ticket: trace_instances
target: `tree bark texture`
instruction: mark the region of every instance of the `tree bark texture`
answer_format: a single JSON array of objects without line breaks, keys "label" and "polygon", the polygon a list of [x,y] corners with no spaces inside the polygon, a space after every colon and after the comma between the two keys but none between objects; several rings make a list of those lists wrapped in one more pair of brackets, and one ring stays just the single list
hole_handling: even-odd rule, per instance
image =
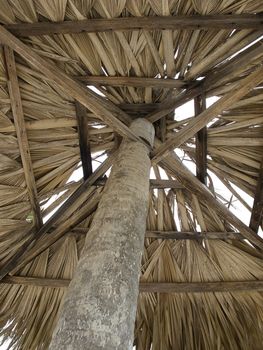
[{"label": "tree bark texture", "polygon": [[[143,247],[149,196],[149,178],[150,168],[149,149],[142,143],[125,139],[122,142],[91,227],[87,235],[85,245],[76,271],[64,301],[60,318],[49,349],[58,350],[80,350],[84,349],[93,350],[125,350],[132,349],[135,318],[136,314],[141,258]],[[152,146],[154,135],[154,128],[149,122],[143,119],[136,119],[129,128],[145,141]]]}]

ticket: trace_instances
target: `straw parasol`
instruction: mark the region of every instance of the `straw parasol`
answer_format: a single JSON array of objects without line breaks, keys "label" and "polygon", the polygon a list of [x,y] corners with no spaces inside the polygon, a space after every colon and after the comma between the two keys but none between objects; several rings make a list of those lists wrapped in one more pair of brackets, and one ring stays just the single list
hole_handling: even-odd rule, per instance
[{"label": "straw parasol", "polygon": [[[140,286],[134,332],[134,345],[137,350],[201,349],[261,349],[263,341],[263,241],[257,233],[262,224],[263,166],[263,148],[262,83],[263,79],[262,18],[263,5],[261,0],[188,1],[170,0],[36,0],[0,0],[0,278],[0,338],[10,342],[10,349],[47,349],[59,317],[68,286],[73,277],[85,243],[89,241],[89,229],[103,194],[110,167],[115,163],[121,138],[139,141],[128,126],[138,117],[148,119],[155,127],[155,143],[151,153],[152,164],[147,222],[141,267]],[[250,223],[245,223],[233,213],[232,199],[250,213]],[[196,113],[179,118],[178,108],[193,99]],[[217,189],[219,183],[233,197],[230,202]],[[197,177],[186,167],[184,158],[197,169]],[[209,97],[216,98],[216,102],[208,107]]]}]

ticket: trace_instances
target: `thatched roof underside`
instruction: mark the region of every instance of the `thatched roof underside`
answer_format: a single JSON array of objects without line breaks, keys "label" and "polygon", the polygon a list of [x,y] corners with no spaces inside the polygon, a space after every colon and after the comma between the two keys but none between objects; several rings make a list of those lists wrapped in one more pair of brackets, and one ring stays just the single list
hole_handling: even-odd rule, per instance
[{"label": "thatched roof underside", "polygon": [[[255,29],[211,29],[203,29],[110,31],[23,36],[19,38],[30,49],[76,79],[83,75],[82,86],[95,84],[83,81],[89,76],[113,76],[179,79],[177,87],[143,86],[117,86],[112,83],[95,83],[103,99],[111,102],[132,118],[142,117],[150,118],[166,106],[207,78],[207,83],[200,91],[201,96],[223,98],[242,86],[242,82],[263,64],[263,52],[260,39],[262,31]],[[11,100],[5,51],[1,46],[0,51],[0,269],[4,269],[24,244],[29,242],[42,225],[41,221],[71,196],[83,181],[70,178],[74,171],[82,168],[75,100],[41,71],[15,52],[16,68],[37,198],[37,202],[33,207],[25,174]],[[47,349],[58,317],[66,287],[52,287],[10,282],[10,276],[62,280],[71,280],[90,225],[104,186],[90,185],[40,239],[36,241],[17,259],[0,286],[0,334],[15,349]],[[140,293],[135,330],[135,345],[137,350],[200,349],[263,349],[263,295],[261,290],[190,293]],[[148,234],[145,239],[142,267],[141,282],[168,282],[263,281],[262,250],[247,241],[228,238],[216,239],[155,239]],[[242,196],[240,189],[255,199],[260,189],[259,180],[262,167],[263,133],[263,96],[261,86],[251,84],[250,91],[212,116],[207,128],[207,168],[209,174],[215,174],[225,187],[253,214],[252,206]],[[1,24],[68,21],[99,18],[184,15],[255,14],[263,11],[262,0],[169,1],[165,0],[51,0],[0,0],[0,20]],[[186,185],[173,188],[150,190],[149,208],[147,232],[241,232],[240,228],[218,213],[203,196],[193,192]],[[86,117],[91,156],[95,159],[101,151],[106,157],[116,152],[120,141],[118,132],[92,111],[86,110]],[[157,137],[164,143],[171,139],[195,119],[194,115],[181,122],[171,107],[155,124]],[[152,167],[156,179],[181,180],[176,168],[160,162]],[[178,146],[192,162],[196,162],[195,133]],[[208,187],[219,202],[222,198],[216,191],[217,185],[209,175]],[[35,216],[40,207],[40,219]]]}]

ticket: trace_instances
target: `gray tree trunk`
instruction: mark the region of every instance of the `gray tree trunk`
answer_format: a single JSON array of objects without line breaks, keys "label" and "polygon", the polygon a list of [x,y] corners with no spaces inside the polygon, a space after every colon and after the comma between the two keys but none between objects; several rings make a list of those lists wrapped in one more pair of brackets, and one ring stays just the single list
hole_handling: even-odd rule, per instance
[{"label": "gray tree trunk", "polygon": [[[148,203],[150,162],[148,155],[149,151],[145,145],[139,142],[124,140],[121,145],[92,224],[87,236],[84,249],[76,271],[66,296],[57,328],[51,343],[50,349],[57,350],[80,350],[84,349],[93,350],[125,350],[132,349],[134,327],[136,312],[141,258],[145,232]],[[152,124],[143,119],[137,119],[132,123],[130,128],[150,144],[153,145],[154,131]]]}]

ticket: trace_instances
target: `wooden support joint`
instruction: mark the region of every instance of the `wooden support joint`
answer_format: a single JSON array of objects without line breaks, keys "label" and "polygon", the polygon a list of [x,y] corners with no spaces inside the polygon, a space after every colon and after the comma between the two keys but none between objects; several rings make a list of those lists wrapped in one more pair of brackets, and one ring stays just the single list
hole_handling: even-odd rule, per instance
[{"label": "wooden support joint", "polygon": [[172,30],[186,29],[196,30],[212,28],[221,29],[244,29],[253,28],[258,30],[262,29],[263,25],[262,16],[257,14],[243,14],[239,15],[210,15],[178,16],[160,16],[138,17],[126,17],[106,19],[93,19],[74,21],[67,21],[55,23],[49,22],[26,23],[10,24],[4,26],[18,37],[40,35],[75,33],[88,32],[103,32],[116,30],[120,31],[127,30],[136,30],[140,29],[149,30],[163,30],[167,29]]}]

